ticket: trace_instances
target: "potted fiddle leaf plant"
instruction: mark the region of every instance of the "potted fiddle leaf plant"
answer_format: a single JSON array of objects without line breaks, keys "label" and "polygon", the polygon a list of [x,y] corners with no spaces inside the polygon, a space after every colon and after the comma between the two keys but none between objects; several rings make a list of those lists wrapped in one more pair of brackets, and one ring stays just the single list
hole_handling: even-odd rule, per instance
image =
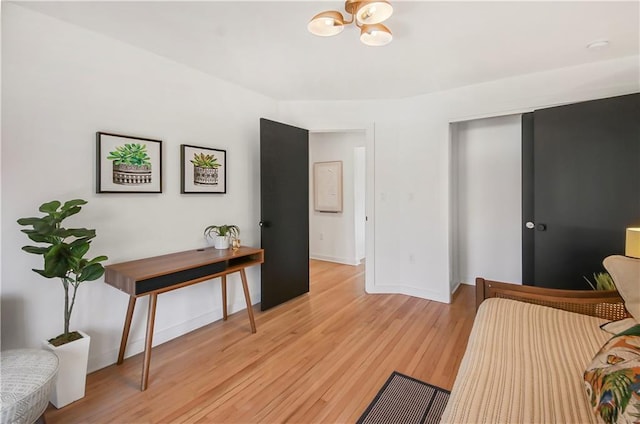
[{"label": "potted fiddle leaf plant", "polygon": [[240,232],[239,226],[226,224],[224,225],[211,225],[205,228],[204,233],[205,237],[212,239],[214,243],[214,247],[217,249],[229,249],[230,240],[231,238],[238,239]]},{"label": "potted fiddle leaf plant", "polygon": [[45,342],[45,347],[53,351],[59,357],[59,370],[57,382],[52,394],[51,401],[58,408],[84,397],[90,339],[88,335],[80,331],[70,331],[69,327],[72,313],[75,303],[77,290],[82,283],[99,279],[105,272],[102,262],[109,259],[105,256],[98,256],[91,259],[86,257],[92,240],[96,237],[95,229],[79,228],[63,228],[63,220],[80,212],[82,206],[88,202],[79,198],[62,203],[56,200],[42,204],[38,210],[46,215],[38,217],[30,217],[18,219],[18,224],[29,227],[21,230],[32,241],[39,245],[22,246],[25,252],[42,256],[43,260],[43,269],[33,269],[37,274],[50,279],[59,279],[64,290],[64,326],[63,333]]}]

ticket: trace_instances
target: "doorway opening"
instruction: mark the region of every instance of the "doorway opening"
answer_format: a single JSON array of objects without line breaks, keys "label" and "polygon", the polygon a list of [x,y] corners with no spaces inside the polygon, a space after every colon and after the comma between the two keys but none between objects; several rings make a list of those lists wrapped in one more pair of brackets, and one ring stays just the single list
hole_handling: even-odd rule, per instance
[{"label": "doorway opening", "polygon": [[[309,132],[309,168],[310,172],[309,205],[309,245],[310,259],[314,259],[357,266],[365,257],[365,145],[366,141],[364,131],[326,132],[319,133]],[[341,187],[342,207],[338,212],[319,210],[315,202],[315,190],[317,186],[314,180],[314,164],[339,161],[342,171],[339,183]]]},{"label": "doorway opening", "polygon": [[[373,169],[373,125],[368,127],[321,130],[309,130],[309,254],[311,260],[319,260],[355,266],[365,265],[365,287],[373,287]],[[316,210],[314,206],[314,163],[340,161],[342,165],[342,189],[343,199],[341,212],[325,212]]]},{"label": "doorway opening", "polygon": [[522,283],[522,243],[521,220],[522,213],[521,156],[521,114],[453,123],[451,127],[452,142],[451,149],[451,293],[461,284],[474,285],[476,276],[494,280]]}]

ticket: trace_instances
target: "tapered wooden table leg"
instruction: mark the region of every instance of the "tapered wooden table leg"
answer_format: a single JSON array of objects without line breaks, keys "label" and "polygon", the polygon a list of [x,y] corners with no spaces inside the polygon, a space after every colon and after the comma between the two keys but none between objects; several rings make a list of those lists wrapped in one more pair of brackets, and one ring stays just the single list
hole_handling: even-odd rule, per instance
[{"label": "tapered wooden table leg", "polygon": [[157,293],[151,293],[149,297],[149,305],[147,323],[147,330],[146,334],[143,367],[141,386],[141,391],[146,390],[148,383],[152,345],[154,325],[157,300]]},{"label": "tapered wooden table leg", "polygon": [[226,321],[228,317],[227,310],[227,284],[226,275],[222,275],[221,278],[222,295],[223,315],[223,320]]},{"label": "tapered wooden table leg", "polygon": [[240,270],[243,289],[249,317],[251,326],[252,333],[256,333],[256,328],[252,306],[247,281],[246,274],[244,268]]},{"label": "tapered wooden table leg", "polygon": [[123,363],[126,346],[128,339],[129,334],[136,301],[137,298],[133,296],[130,296],[127,312],[124,325],[119,353],[117,363],[119,365]]}]

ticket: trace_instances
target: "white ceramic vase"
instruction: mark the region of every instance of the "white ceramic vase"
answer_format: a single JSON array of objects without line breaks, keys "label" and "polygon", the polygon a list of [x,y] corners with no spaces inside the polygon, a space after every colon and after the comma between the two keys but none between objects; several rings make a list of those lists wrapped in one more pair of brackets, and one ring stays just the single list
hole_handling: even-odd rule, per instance
[{"label": "white ceramic vase", "polygon": [[54,346],[46,341],[42,342],[45,348],[52,351],[58,356],[59,362],[59,368],[57,380],[50,399],[51,403],[58,409],[84,397],[85,393],[90,337],[79,330],[82,338],[60,346]]},{"label": "white ceramic vase", "polygon": [[229,247],[229,236],[220,236],[218,235],[213,237],[214,245],[215,249],[228,249]]}]

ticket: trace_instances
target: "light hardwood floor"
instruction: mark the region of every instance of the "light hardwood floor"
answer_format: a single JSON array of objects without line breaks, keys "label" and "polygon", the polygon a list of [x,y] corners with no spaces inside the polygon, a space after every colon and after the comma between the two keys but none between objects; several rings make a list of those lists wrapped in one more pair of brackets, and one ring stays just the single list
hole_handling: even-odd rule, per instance
[{"label": "light hardwood floor", "polygon": [[447,389],[451,389],[475,315],[473,287],[463,286],[458,290],[451,305],[400,295],[369,295],[364,293],[364,268],[311,260],[311,285],[309,293],[265,312],[254,309],[258,332],[252,335],[245,310],[230,316],[227,322],[218,321],[154,348],[148,390],[139,392],[142,354],[129,358],[120,366],[113,365],[88,375],[86,397],[60,410],[50,406],[46,413],[47,423],[336,423],[354,423],[394,370]]}]

